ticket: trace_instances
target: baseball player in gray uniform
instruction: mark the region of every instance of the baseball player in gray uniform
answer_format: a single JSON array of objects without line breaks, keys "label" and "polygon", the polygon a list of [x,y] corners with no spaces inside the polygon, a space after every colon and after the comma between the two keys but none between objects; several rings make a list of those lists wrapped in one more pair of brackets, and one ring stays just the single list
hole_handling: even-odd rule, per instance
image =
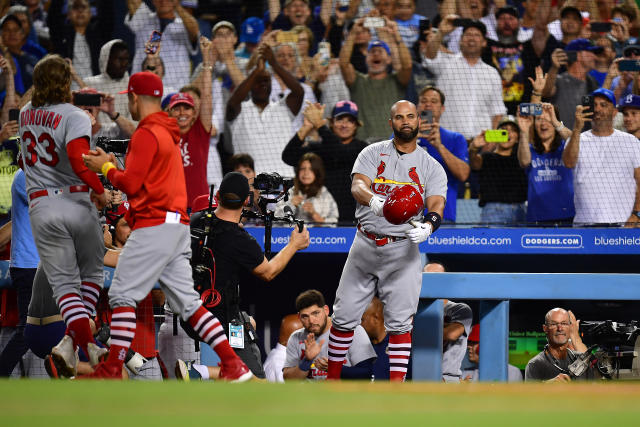
[{"label": "baseball player in gray uniform", "polygon": [[[447,188],[446,174],[440,164],[416,144],[420,121],[415,105],[408,101],[399,101],[393,105],[389,122],[395,134],[393,139],[372,144],[360,153],[353,167],[351,192],[358,203],[356,210],[358,230],[346,261],[336,294],[332,324],[329,340],[328,379],[339,379],[344,358],[352,342],[354,331],[373,296],[377,293],[384,305],[385,326],[390,336],[389,343],[390,381],[404,381],[411,350],[412,319],[416,311],[422,282],[421,263],[418,244],[426,240],[439,226],[444,207]],[[384,218],[383,209],[386,198],[395,188],[409,186],[418,190],[428,212],[423,218],[422,210],[407,223],[393,225]]]},{"label": "baseball player in gray uniform", "polygon": [[101,209],[106,203],[106,195],[98,176],[84,166],[81,155],[89,151],[91,120],[87,114],[69,103],[71,99],[70,85],[71,81],[69,65],[59,55],[48,55],[34,67],[32,100],[20,112],[20,129],[22,161],[25,173],[31,226],[43,269],[51,285],[53,293],[68,330],[59,344],[52,348],[51,355],[59,372],[67,377],[75,375],[77,364],[77,347],[81,346],[94,366],[105,351],[96,346],[89,325],[89,317],[95,310],[98,295],[103,283],[103,257],[105,249],[96,207]]},{"label": "baseball player in gray uniform", "polygon": [[[329,332],[332,324],[328,307],[325,303],[324,296],[318,290],[307,290],[299,295],[296,300],[298,315],[303,327],[293,332],[288,340],[286,348],[286,357],[283,367],[283,376],[285,380],[300,379],[323,380],[327,378],[327,373],[329,346]],[[373,371],[373,365],[377,356],[366,332],[359,324],[355,329],[353,337],[353,343],[346,353],[345,368],[342,373],[344,378],[359,379],[371,379]]]}]

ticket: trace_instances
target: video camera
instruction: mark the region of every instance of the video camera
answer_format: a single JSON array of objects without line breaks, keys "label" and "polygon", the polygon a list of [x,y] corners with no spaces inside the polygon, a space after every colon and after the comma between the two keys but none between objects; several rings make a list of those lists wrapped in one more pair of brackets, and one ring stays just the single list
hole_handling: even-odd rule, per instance
[{"label": "video camera", "polygon": [[105,152],[109,153],[113,153],[117,156],[123,156],[127,153],[127,149],[130,139],[110,139],[107,137],[98,137],[96,141],[96,146],[102,148]]},{"label": "video camera", "polygon": [[634,320],[628,323],[624,323],[607,320],[605,321],[583,321],[580,325],[580,330],[583,342],[590,344],[597,350],[592,355],[597,361],[596,366],[598,370],[606,379],[640,379],[640,329],[638,321]]},{"label": "video camera", "polygon": [[260,191],[261,194],[278,194],[282,192],[287,192],[293,185],[293,179],[285,179],[275,172],[269,173],[261,173],[255,177],[253,187]]},{"label": "video camera", "polygon": [[261,193],[258,201],[258,205],[262,213],[261,214],[247,210],[243,210],[243,217],[250,218],[263,219],[265,226],[265,239],[264,248],[266,257],[270,259],[271,253],[271,236],[273,221],[279,221],[297,225],[300,232],[302,232],[304,227],[304,221],[295,218],[290,207],[286,206],[284,210],[285,214],[283,217],[276,217],[274,214],[277,203],[282,200],[287,201],[289,188],[293,187],[294,179],[285,179],[275,172],[261,173],[255,177],[253,186]]}]

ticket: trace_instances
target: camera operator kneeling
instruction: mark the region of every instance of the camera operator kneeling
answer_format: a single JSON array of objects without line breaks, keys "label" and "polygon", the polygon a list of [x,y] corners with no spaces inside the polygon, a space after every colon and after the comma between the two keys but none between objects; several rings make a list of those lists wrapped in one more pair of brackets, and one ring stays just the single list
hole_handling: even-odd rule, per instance
[{"label": "camera operator kneeling", "polygon": [[[242,270],[248,271],[264,281],[271,281],[283,270],[296,252],[308,247],[310,242],[308,230],[298,231],[298,226],[293,229],[288,243],[272,260],[267,260],[256,240],[238,225],[250,191],[248,179],[238,172],[229,172],[223,179],[217,194],[218,206],[213,213],[211,218],[207,218],[206,211],[195,212],[191,218],[192,237],[194,228],[205,229],[209,226],[208,241],[205,247],[210,248],[215,262],[215,281],[213,290],[206,289],[203,294],[204,306],[217,316],[229,338],[230,344],[256,377],[265,378],[259,350],[256,341],[256,335],[245,313],[240,312],[239,283],[239,275]],[[192,256],[198,256],[195,251]]]},{"label": "camera operator kneeling", "polygon": [[568,382],[575,380],[595,379],[595,371],[589,363],[589,357],[586,353],[588,349],[582,341],[579,332],[579,322],[572,313],[561,308],[554,308],[545,315],[545,323],[543,327],[548,342],[543,351],[530,360],[525,370],[525,381]]}]

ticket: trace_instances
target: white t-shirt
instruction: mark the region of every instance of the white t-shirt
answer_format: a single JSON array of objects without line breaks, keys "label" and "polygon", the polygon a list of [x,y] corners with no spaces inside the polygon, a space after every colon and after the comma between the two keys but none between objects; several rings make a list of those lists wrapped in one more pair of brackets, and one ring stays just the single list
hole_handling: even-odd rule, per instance
[{"label": "white t-shirt", "polygon": [[461,54],[449,54],[439,52],[434,59],[424,58],[422,65],[435,74],[437,79],[437,87],[443,91],[446,97],[446,108],[440,119],[440,125],[445,128],[460,133],[467,139],[474,137],[483,130],[492,128],[492,117],[505,114],[507,110],[502,99],[502,80],[496,69],[485,63],[480,58],[475,65],[471,66]]},{"label": "white t-shirt", "polygon": [[576,212],[573,224],[592,223],[616,223],[625,222],[631,214],[636,196],[636,182],[634,178],[634,170],[640,167],[640,141],[633,135],[616,130],[609,136],[603,137],[594,136],[590,130],[581,134],[578,161],[574,171],[574,201]]},{"label": "white t-shirt", "polygon": [[[302,127],[304,120],[303,114],[308,102],[315,104],[317,101],[312,89],[307,83],[300,83],[304,91],[304,98],[300,110],[297,115],[296,115],[292,124],[292,132],[295,133]],[[278,102],[282,99],[284,100],[292,91],[286,86],[282,87],[274,75],[272,75],[271,82],[271,91],[270,98],[271,102]]]},{"label": "white t-shirt", "polygon": [[283,383],[284,382],[283,373],[283,369],[286,357],[286,347],[279,343],[277,343],[275,348],[270,351],[264,363],[264,370],[267,381]]},{"label": "white t-shirt", "polygon": [[256,174],[267,172],[276,172],[285,177],[293,177],[294,169],[282,161],[282,152],[293,135],[292,124],[294,118],[284,98],[277,102],[272,102],[266,106],[264,110],[260,111],[259,107],[250,99],[241,103],[241,112],[230,124],[233,147],[235,153],[249,153],[254,160]]}]

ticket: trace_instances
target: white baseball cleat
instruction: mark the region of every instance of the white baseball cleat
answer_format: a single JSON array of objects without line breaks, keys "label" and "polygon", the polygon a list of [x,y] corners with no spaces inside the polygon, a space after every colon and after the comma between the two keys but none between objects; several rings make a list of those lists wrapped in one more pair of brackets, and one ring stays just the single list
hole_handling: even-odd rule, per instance
[{"label": "white baseball cleat", "polygon": [[93,368],[97,366],[97,365],[104,357],[108,355],[108,349],[100,347],[93,343],[88,343],[87,349],[89,354],[88,353],[89,362]]},{"label": "white baseball cleat", "polygon": [[72,377],[76,375],[78,362],[78,354],[72,338],[66,334],[56,346],[52,348],[51,357],[56,366],[59,375],[67,377]]}]

